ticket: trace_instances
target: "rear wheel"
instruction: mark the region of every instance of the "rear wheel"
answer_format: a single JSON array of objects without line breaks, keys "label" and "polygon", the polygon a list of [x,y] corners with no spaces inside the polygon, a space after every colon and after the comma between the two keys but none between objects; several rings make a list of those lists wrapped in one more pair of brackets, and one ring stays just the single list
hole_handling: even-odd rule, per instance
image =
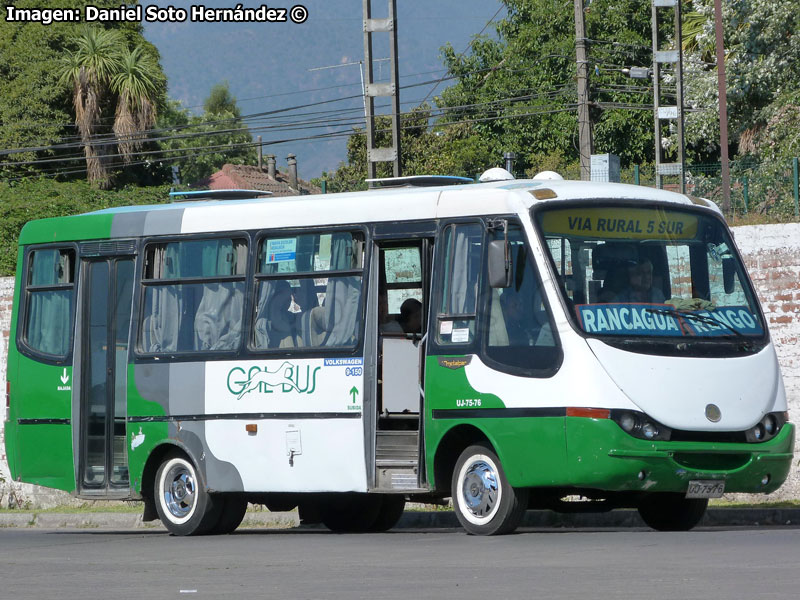
[{"label": "rear wheel", "polygon": [[679,493],[651,493],[638,505],[638,512],[645,523],[650,527],[659,531],[688,531],[695,527],[702,519],[705,514],[709,499],[688,499]]},{"label": "rear wheel", "polygon": [[512,489],[506,478],[498,457],[487,444],[476,444],[465,449],[457,460],[453,475],[451,491],[456,516],[468,533],[476,535],[498,535],[512,532],[518,525],[527,507],[528,489]]},{"label": "rear wheel", "polygon": [[206,492],[192,462],[183,453],[171,453],[165,458],[157,472],[154,490],[156,509],[162,522],[171,534],[180,536],[199,535],[209,532],[219,519],[222,505]]},{"label": "rear wheel", "polygon": [[381,505],[374,523],[370,526],[369,531],[376,532],[382,532],[387,531],[396,525],[404,512],[405,504],[405,498],[401,495],[387,495],[382,496]]},{"label": "rear wheel", "polygon": [[340,533],[361,533],[371,531],[378,519],[382,506],[382,497],[378,495],[372,495],[360,493],[334,494],[319,505],[320,517],[321,522],[332,531]]},{"label": "rear wheel", "polygon": [[218,499],[222,504],[221,513],[217,522],[210,531],[211,534],[222,535],[229,534],[236,530],[243,520],[247,509],[248,503],[244,497],[234,494],[229,494]]}]

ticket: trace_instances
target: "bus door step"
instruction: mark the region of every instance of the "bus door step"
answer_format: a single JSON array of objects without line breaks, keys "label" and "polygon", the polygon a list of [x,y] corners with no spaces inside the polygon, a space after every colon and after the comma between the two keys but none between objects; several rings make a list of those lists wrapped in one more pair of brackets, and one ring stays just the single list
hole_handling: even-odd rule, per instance
[{"label": "bus door step", "polygon": [[400,489],[417,490],[419,485],[418,476],[419,452],[417,431],[378,431],[376,442],[376,479],[377,487],[381,489]]}]

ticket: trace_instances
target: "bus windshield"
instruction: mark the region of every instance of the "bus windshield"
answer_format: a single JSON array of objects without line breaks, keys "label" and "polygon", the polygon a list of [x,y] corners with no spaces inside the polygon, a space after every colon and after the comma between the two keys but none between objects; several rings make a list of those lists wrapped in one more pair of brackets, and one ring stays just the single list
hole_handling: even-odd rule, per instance
[{"label": "bus windshield", "polygon": [[719,219],[696,211],[657,207],[637,207],[595,203],[590,206],[584,204],[541,209],[535,213],[574,322],[586,334],[599,336],[681,338],[757,338],[765,336],[765,330],[757,303],[727,229]]}]

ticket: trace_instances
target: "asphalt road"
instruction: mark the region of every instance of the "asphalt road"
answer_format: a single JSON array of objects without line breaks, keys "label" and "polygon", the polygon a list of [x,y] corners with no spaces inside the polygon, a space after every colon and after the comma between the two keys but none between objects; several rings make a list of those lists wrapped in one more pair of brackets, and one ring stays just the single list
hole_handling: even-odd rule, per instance
[{"label": "asphalt road", "polygon": [[796,598],[800,592],[800,528],[736,528],[700,528],[688,533],[659,533],[646,529],[521,529],[514,535],[489,538],[469,537],[460,530],[403,530],[384,534],[340,535],[321,530],[241,530],[228,537],[174,538],[161,531],[0,529],[0,600],[45,599],[211,598],[288,599],[298,598],[373,599],[514,598],[670,599]]}]

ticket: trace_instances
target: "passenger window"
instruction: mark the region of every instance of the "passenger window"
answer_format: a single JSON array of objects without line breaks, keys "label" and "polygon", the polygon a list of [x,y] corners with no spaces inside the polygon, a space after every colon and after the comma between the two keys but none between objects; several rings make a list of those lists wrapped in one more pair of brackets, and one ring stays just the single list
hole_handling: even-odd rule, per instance
[{"label": "passenger window", "polygon": [[463,345],[473,343],[476,333],[476,316],[483,244],[483,225],[477,224],[453,224],[445,230],[444,241],[444,261],[445,267],[442,299],[437,321],[437,343],[444,345]]},{"label": "passenger window", "polygon": [[145,288],[143,316],[140,338],[140,350],[146,353],[168,353],[230,351],[238,349],[241,337],[247,253],[247,240],[221,238],[152,244],[147,247],[143,284]]},{"label": "passenger window", "polygon": [[75,253],[73,249],[43,249],[30,252],[26,284],[27,310],[23,337],[28,347],[37,352],[63,358],[69,354],[72,340],[72,321],[74,298],[75,266]]},{"label": "passenger window", "polygon": [[339,232],[335,233],[318,233],[266,238],[260,242],[256,278],[256,288],[253,347],[258,350],[326,347],[353,347],[357,343],[361,313],[361,299],[363,256],[363,235],[356,233]]},{"label": "passenger window", "polygon": [[671,277],[671,292],[670,297],[675,298],[691,298],[693,293],[690,252],[688,245],[667,245],[665,249]]},{"label": "passenger window", "polygon": [[410,246],[381,248],[384,284],[379,301],[379,323],[382,334],[420,334],[422,330],[422,305],[423,299],[422,284],[421,246]]},{"label": "passenger window", "polygon": [[[508,239],[512,264],[512,284],[506,288],[488,288],[489,300],[488,317],[485,321],[487,333],[484,337],[485,351],[489,358],[501,364],[527,370],[551,369],[557,364],[559,357],[549,314],[544,303],[543,295],[534,269],[534,265],[520,227],[509,224]],[[500,231],[491,234],[494,239],[504,239],[504,233]]]}]

